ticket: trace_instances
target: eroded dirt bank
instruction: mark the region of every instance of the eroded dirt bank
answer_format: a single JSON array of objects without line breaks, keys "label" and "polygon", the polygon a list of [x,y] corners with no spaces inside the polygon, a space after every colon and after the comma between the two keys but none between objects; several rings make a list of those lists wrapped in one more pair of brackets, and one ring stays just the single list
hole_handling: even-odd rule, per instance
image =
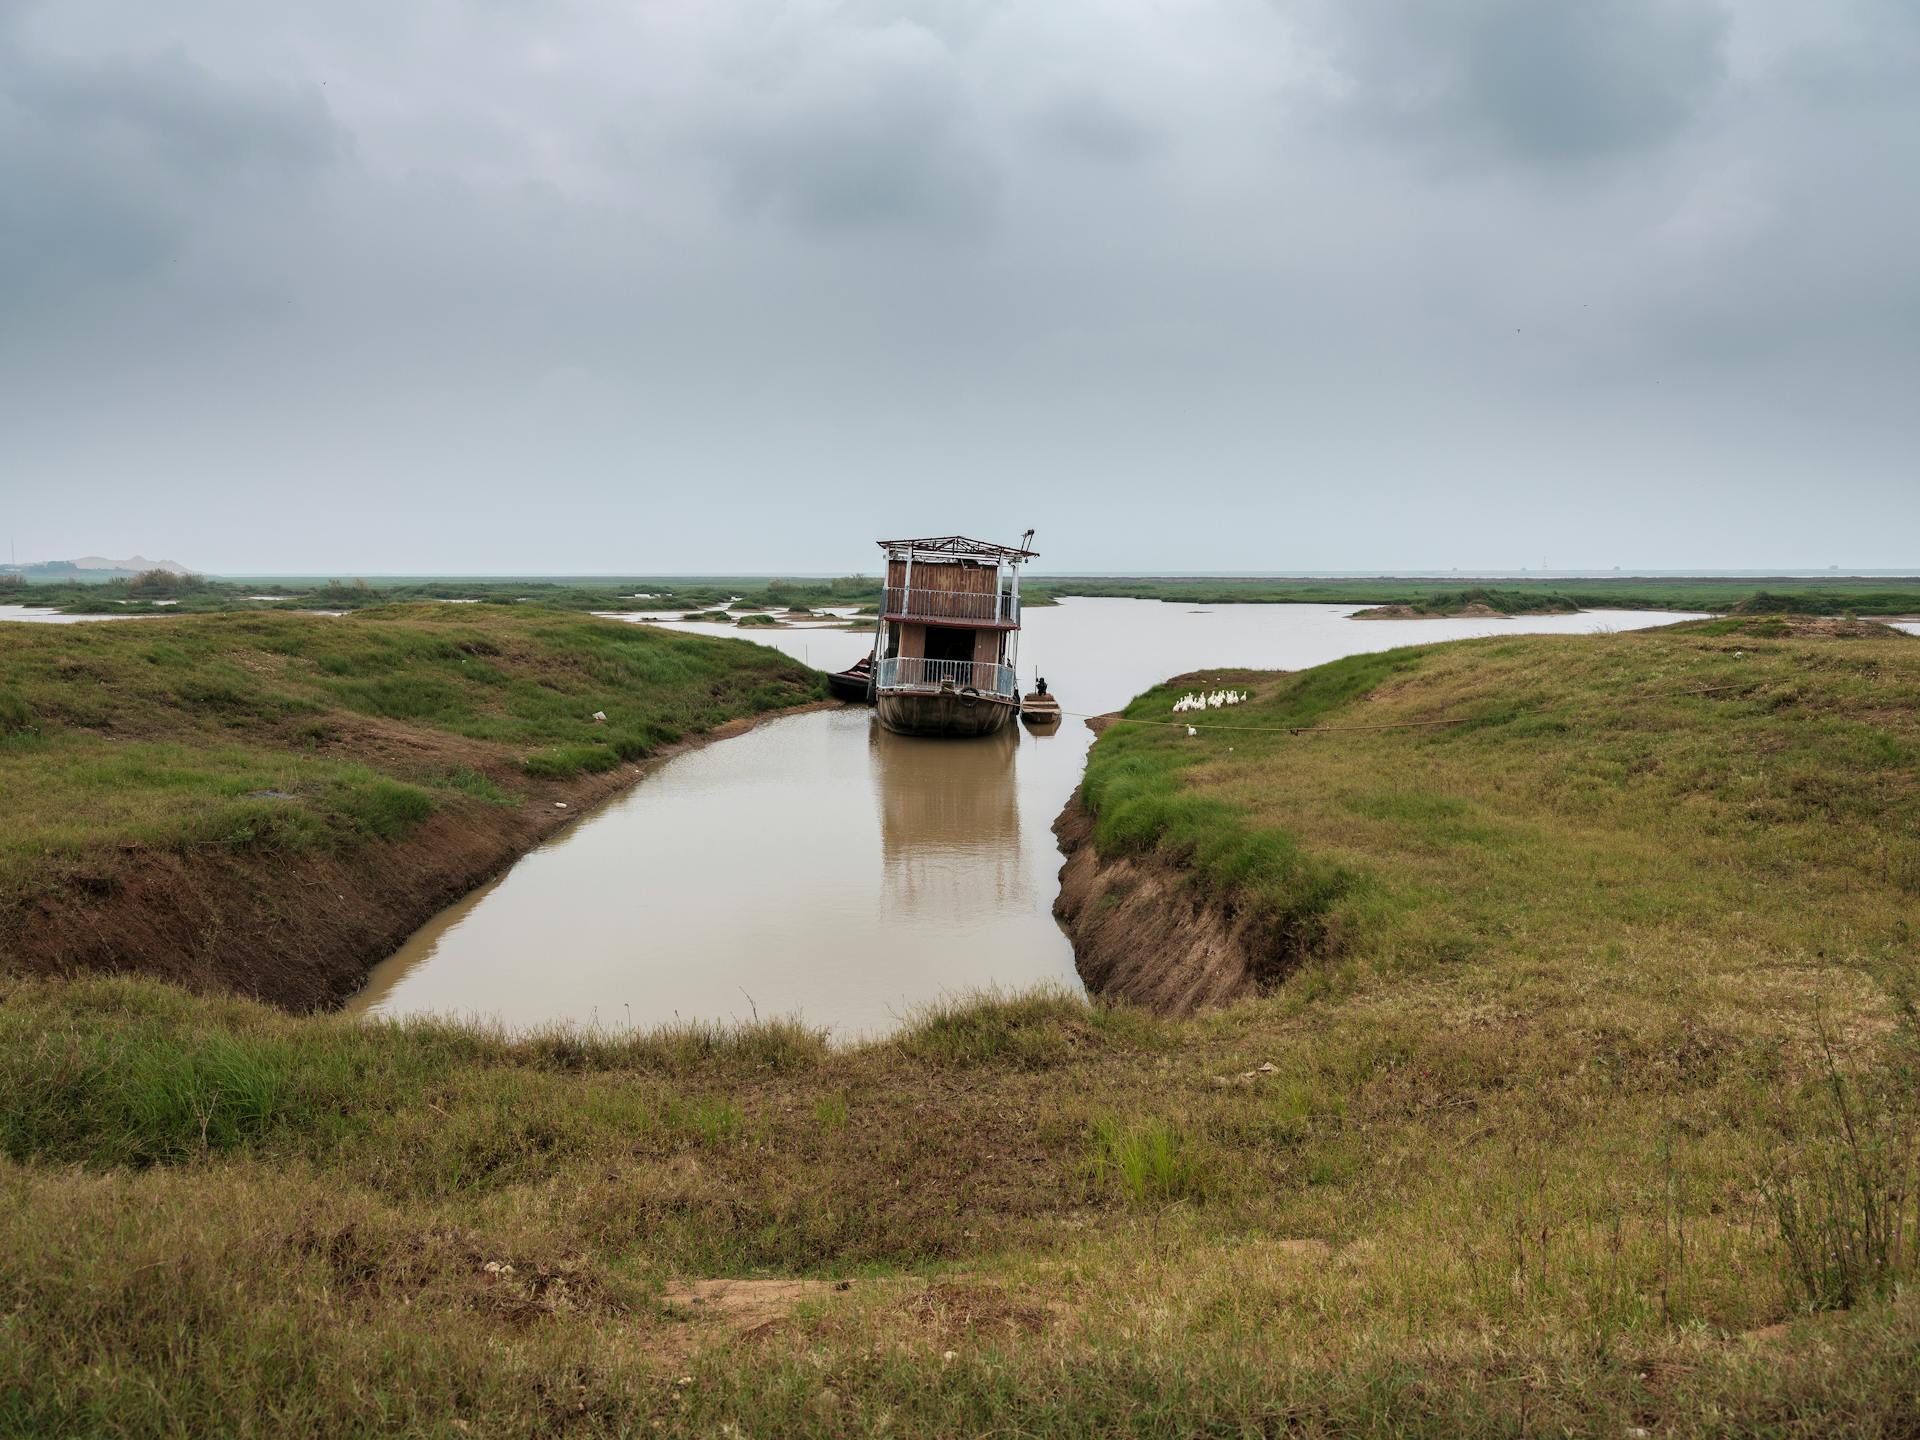
[{"label": "eroded dirt bank", "polygon": [[1054,913],[1072,941],[1078,972],[1091,993],[1124,999],[1163,1014],[1182,1016],[1249,996],[1257,990],[1257,957],[1267,949],[1266,928],[1249,916],[1237,915],[1219,901],[1199,898],[1181,868],[1159,857],[1100,857],[1092,840],[1093,818],[1077,789],[1053,827],[1065,857]]},{"label": "eroded dirt bank", "polygon": [[436,813],[399,840],[367,843],[345,852],[181,854],[133,846],[90,860],[82,873],[26,901],[0,938],[7,959],[30,974],[139,971],[199,990],[245,994],[299,1012],[339,1006],[362,985],[368,971],[443,907],[499,874],[555,831],[585,816],[672,756],[711,741],[741,734],[766,719],[837,706],[825,700],[735,720],[631,764],[595,775],[529,785],[515,806],[477,805]]}]

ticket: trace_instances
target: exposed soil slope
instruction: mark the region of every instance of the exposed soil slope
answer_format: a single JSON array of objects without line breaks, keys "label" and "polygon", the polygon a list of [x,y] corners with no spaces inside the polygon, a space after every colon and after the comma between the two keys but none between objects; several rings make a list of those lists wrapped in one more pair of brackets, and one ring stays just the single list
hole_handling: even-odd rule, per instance
[{"label": "exposed soil slope", "polygon": [[0,961],[29,973],[54,975],[96,971],[144,973],[201,991],[231,991],[300,1012],[336,1007],[358,990],[370,969],[438,911],[497,875],[555,831],[580,819],[671,756],[707,742],[743,733],[760,719],[838,704],[821,700],[724,723],[706,734],[665,747],[644,762],[566,781],[530,783],[518,805],[466,805],[432,815],[401,838],[313,852],[198,853],[130,845],[94,854],[17,904],[0,922]]},{"label": "exposed soil slope", "polygon": [[1178,863],[1157,855],[1119,856],[1103,860],[1092,840],[1093,821],[1077,791],[1053,827],[1065,857],[1053,913],[1071,939],[1080,976],[1092,994],[1142,1005],[1160,1014],[1185,1016],[1255,994],[1264,929],[1251,914],[1236,914],[1224,900],[1204,897]]}]

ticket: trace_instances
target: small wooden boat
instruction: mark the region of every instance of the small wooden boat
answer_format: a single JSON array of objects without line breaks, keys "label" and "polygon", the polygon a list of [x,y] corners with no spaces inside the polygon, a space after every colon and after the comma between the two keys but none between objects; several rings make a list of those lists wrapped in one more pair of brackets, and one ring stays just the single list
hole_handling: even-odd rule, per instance
[{"label": "small wooden boat", "polygon": [[863,657],[845,671],[828,674],[828,684],[830,693],[841,700],[853,703],[871,703],[873,668],[871,657]]},{"label": "small wooden boat", "polygon": [[1025,695],[1021,701],[1020,712],[1022,720],[1032,728],[1046,728],[1059,724],[1062,718],[1062,710],[1056,697],[1046,691],[1036,691]]}]

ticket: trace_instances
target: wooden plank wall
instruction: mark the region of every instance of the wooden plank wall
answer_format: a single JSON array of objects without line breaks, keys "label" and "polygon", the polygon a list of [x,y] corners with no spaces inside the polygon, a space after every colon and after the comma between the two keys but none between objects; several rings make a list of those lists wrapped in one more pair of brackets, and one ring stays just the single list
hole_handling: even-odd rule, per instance
[{"label": "wooden plank wall", "polygon": [[[948,561],[943,562],[916,560],[912,567],[912,589],[949,593],[994,594],[996,585],[996,569],[989,565],[974,565]],[[904,561],[889,561],[886,583],[891,589],[906,586],[906,566]]]}]

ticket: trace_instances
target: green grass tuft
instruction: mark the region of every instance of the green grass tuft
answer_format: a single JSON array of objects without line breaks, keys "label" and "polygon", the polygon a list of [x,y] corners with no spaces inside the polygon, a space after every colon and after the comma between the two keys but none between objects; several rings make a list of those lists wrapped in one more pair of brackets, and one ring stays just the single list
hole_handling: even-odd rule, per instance
[{"label": "green grass tuft", "polygon": [[4,1075],[9,1102],[0,1111],[0,1146],[11,1159],[102,1166],[171,1163],[238,1150],[283,1130],[315,1121],[314,1095],[298,1087],[292,1053],[281,1044],[214,1033],[182,1038],[161,1028],[143,1027],[127,1034],[104,1036],[83,1031],[46,1034],[14,1051]]},{"label": "green grass tuft", "polygon": [[389,840],[398,838],[433,814],[432,796],[418,787],[377,779],[352,791],[344,802],[344,809],[358,830],[369,836]]},{"label": "green grass tuft", "polygon": [[19,695],[11,690],[0,690],[0,738],[32,732],[36,727],[33,711]]},{"label": "green grass tuft", "polygon": [[511,807],[517,804],[517,800],[489,778],[470,767],[459,767],[449,774],[444,781],[446,787],[462,794],[494,806]]},{"label": "green grass tuft", "polygon": [[530,755],[523,761],[523,768],[529,776],[540,779],[563,780],[574,778],[582,774],[601,773],[614,767],[621,758],[609,745],[584,744],[557,747]]},{"label": "green grass tuft", "polygon": [[1095,1187],[1115,1186],[1135,1204],[1163,1204],[1202,1197],[1205,1192],[1205,1171],[1195,1152],[1197,1148],[1185,1135],[1161,1119],[1153,1118],[1127,1123],[1109,1116],[1095,1122],[1091,1138],[1090,1173]]}]

